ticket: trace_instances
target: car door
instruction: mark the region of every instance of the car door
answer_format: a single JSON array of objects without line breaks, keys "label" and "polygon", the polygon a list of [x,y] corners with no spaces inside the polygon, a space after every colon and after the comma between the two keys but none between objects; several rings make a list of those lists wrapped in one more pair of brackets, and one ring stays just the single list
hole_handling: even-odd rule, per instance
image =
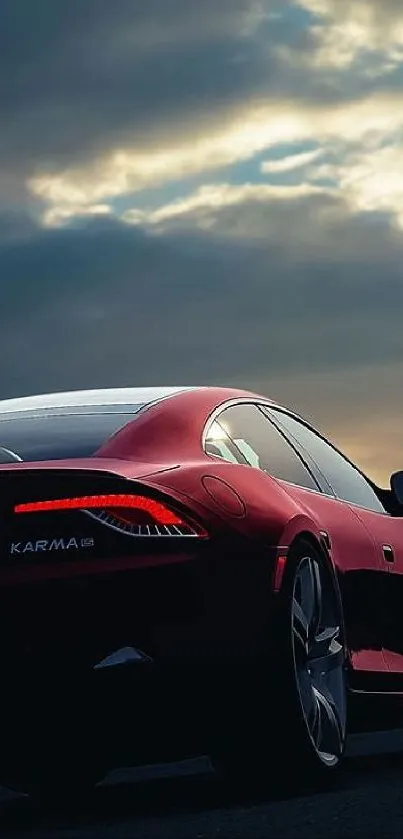
[{"label": "car door", "polygon": [[288,438],[286,434],[257,403],[238,404],[223,409],[216,420],[253,468],[260,468],[288,485],[288,490],[298,499],[327,538],[336,564],[341,571],[340,579],[345,613],[346,633],[354,668],[359,671],[387,672],[382,646],[381,623],[379,591],[385,568],[378,558],[373,540],[368,530],[349,505],[322,491],[314,473],[315,465],[308,455],[298,450],[298,444]]},{"label": "car door", "polygon": [[383,643],[385,658],[389,669],[395,673],[403,674],[403,530],[403,519],[357,507],[355,511],[363,523],[371,533],[379,561],[384,563],[387,573],[384,583],[384,596],[385,608],[383,638]]},{"label": "car door", "polygon": [[[357,558],[357,566],[345,579],[343,585],[353,647],[357,648],[361,635],[365,633],[366,645],[371,635],[378,652],[375,657],[379,662],[379,649],[382,648],[384,661],[388,670],[391,664],[388,655],[390,632],[390,565],[386,559],[383,551],[379,549],[379,536],[375,539],[371,521],[375,518],[381,522],[386,531],[391,519],[371,485],[362,473],[328,441],[300,418],[281,408],[274,406],[264,410],[298,447],[299,451],[309,458],[314,472],[325,493],[333,496],[344,508],[349,510],[362,525],[371,541],[372,549],[368,547],[368,553]],[[368,655],[362,652],[358,654],[358,660],[368,659]]]}]

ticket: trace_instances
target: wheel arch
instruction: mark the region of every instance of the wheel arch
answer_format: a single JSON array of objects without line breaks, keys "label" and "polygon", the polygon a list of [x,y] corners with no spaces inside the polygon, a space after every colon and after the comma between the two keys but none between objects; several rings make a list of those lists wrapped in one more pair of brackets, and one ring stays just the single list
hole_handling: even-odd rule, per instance
[{"label": "wheel arch", "polygon": [[320,529],[317,523],[311,518],[303,513],[292,517],[288,522],[281,535],[281,545],[285,546],[285,550],[288,556],[301,541],[308,542],[320,555],[328,564],[337,579],[337,568],[332,556],[331,548],[327,543],[327,535],[325,531]]}]

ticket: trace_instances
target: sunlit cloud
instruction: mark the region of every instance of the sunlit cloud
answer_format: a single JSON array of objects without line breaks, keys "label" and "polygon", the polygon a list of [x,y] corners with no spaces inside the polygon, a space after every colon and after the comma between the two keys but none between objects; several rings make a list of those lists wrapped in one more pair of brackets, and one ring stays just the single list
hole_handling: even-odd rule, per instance
[{"label": "sunlit cloud", "polygon": [[[377,214],[365,224],[366,215],[371,215],[369,207],[361,208],[352,191],[306,182],[298,184],[282,185],[247,183],[240,185],[226,183],[203,185],[182,198],[149,208],[133,206],[122,214],[121,221],[155,236],[170,234],[185,235],[206,234],[212,246],[215,241],[231,241],[250,245],[254,243],[268,253],[279,249],[287,254],[288,262],[296,265],[305,260],[319,261],[328,266],[357,265],[361,257],[378,264],[389,250],[390,258],[401,241],[401,231],[396,224],[394,229],[387,217],[381,220]],[[380,251],[378,235],[385,233],[385,243]],[[356,269],[351,268],[351,282]]]},{"label": "sunlit cloud", "polygon": [[[323,195],[330,195],[332,191],[312,184],[304,184],[293,186],[277,186],[262,184],[253,184],[247,183],[239,186],[223,183],[202,186],[193,193],[183,199],[169,203],[149,212],[134,208],[126,211],[123,215],[123,220],[130,224],[149,225],[159,225],[169,222],[186,219],[202,227],[214,227],[216,222],[215,214],[221,212],[227,208],[237,207],[251,203],[258,204],[263,208],[269,202],[283,202]],[[257,227],[256,233],[260,232],[261,227]]]},{"label": "sunlit cloud", "polygon": [[73,204],[66,206],[54,206],[44,212],[43,219],[43,223],[48,227],[57,227],[62,226],[69,221],[74,218],[87,216],[91,217],[100,216],[107,216],[112,214],[112,207],[107,204],[99,204],[84,206],[80,204]]},{"label": "sunlit cloud", "polygon": [[221,128],[211,128],[207,123],[204,127],[205,134],[191,134],[183,141],[166,148],[128,149],[114,151],[107,156],[79,169],[72,169],[56,174],[44,173],[29,179],[28,186],[35,196],[56,205],[76,206],[95,203],[106,197],[111,198],[202,173],[211,171],[247,160],[266,148],[284,141],[293,142],[308,133],[308,115],[293,108],[276,101],[271,104],[261,104],[241,109],[237,117]]},{"label": "sunlit cloud", "polygon": [[[28,180],[28,186],[33,196],[40,199],[58,217],[70,217],[81,208],[106,204],[119,197],[194,176],[238,165],[279,144],[313,141],[322,145],[338,143],[371,143],[376,136],[377,142],[403,128],[403,93],[399,91],[378,94],[353,101],[324,106],[309,102],[275,100],[242,108],[236,118],[213,130],[205,125],[206,134],[189,135],[182,141],[163,148],[117,150],[82,167],[65,170],[56,174],[44,172]],[[279,162],[266,161],[264,165],[266,173]],[[45,223],[49,216],[45,214]]]},{"label": "sunlit cloud", "polygon": [[265,174],[272,174],[287,172],[301,168],[311,163],[321,156],[323,150],[319,149],[315,150],[287,156],[279,159],[266,161],[261,164],[261,171]]},{"label": "sunlit cloud", "polygon": [[355,65],[355,70],[371,77],[381,76],[392,72],[403,60],[403,7],[400,0],[352,0],[296,0],[298,5],[313,15],[310,27],[313,49],[305,52],[283,47],[283,55],[291,61],[297,59],[314,67],[331,68],[338,70],[346,70]]},{"label": "sunlit cloud", "polygon": [[345,198],[357,211],[372,212],[387,212],[392,214],[399,226],[403,227],[403,143],[385,146],[368,150],[362,149],[351,151],[346,150],[337,163],[325,163],[311,169],[310,176],[313,181],[329,178],[337,182],[338,188],[343,194]]}]

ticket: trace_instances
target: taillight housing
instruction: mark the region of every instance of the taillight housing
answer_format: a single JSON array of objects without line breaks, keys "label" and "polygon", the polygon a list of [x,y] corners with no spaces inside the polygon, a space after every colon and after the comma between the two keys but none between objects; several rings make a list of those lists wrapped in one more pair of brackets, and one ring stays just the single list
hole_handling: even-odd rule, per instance
[{"label": "taillight housing", "polygon": [[63,512],[78,510],[90,516],[109,527],[133,537],[191,537],[206,538],[208,534],[203,527],[178,511],[165,502],[141,495],[127,494],[97,494],[68,498],[19,503],[13,508],[16,514]]}]

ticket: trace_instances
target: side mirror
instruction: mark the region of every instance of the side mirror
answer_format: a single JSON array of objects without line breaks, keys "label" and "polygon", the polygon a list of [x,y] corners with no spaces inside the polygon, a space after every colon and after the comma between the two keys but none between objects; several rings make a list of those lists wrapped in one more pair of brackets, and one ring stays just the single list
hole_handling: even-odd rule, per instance
[{"label": "side mirror", "polygon": [[390,485],[393,493],[399,504],[403,506],[403,471],[399,471],[392,474],[390,481]]}]

